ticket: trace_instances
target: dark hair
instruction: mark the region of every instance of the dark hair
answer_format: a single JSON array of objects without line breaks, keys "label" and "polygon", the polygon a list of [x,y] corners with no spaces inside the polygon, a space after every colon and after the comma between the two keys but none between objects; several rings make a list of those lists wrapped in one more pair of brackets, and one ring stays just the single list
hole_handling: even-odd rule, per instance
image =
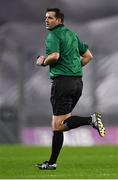
[{"label": "dark hair", "polygon": [[63,24],[64,20],[64,15],[61,11],[60,9],[56,8],[49,8],[45,11],[47,12],[51,11],[55,12],[55,16],[56,18],[60,18]]}]

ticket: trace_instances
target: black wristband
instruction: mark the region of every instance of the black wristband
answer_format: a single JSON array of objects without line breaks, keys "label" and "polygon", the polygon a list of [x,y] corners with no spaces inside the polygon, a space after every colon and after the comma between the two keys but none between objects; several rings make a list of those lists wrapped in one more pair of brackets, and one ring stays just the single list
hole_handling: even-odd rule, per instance
[{"label": "black wristband", "polygon": [[37,57],[37,60],[40,56],[39,54]]},{"label": "black wristband", "polygon": [[45,59],[41,65],[41,66],[45,67],[46,65],[44,63]]}]

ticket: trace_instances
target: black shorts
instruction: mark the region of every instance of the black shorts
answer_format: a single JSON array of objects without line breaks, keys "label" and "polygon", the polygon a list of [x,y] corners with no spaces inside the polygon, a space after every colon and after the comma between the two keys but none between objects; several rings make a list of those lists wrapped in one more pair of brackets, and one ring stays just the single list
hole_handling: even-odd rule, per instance
[{"label": "black shorts", "polygon": [[77,103],[82,93],[83,84],[82,79],[81,77],[60,76],[60,77],[55,78],[52,83],[51,93],[51,97],[50,99],[52,106],[53,111],[53,115],[64,115],[69,113],[72,112],[73,109]]}]

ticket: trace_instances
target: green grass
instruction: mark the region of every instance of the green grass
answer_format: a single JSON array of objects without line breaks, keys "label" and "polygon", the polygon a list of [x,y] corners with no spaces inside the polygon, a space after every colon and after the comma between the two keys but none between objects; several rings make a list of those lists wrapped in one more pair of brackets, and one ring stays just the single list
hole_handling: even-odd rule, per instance
[{"label": "green grass", "polygon": [[98,179],[117,179],[118,177],[118,148],[117,146],[87,147],[63,147],[60,156],[58,160],[58,165],[57,170],[51,171],[43,171],[39,170],[34,166],[36,162],[41,162],[48,159],[50,152],[50,148],[44,147],[29,146],[11,145],[13,146],[6,145],[2,146],[1,144],[0,149],[0,179],[55,179],[93,179],[91,178]]}]

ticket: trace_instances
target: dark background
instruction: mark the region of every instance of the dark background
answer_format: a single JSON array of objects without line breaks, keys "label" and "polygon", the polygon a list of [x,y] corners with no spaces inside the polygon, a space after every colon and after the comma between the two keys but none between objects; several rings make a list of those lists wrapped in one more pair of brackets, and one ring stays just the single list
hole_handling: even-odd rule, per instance
[{"label": "dark background", "polygon": [[46,33],[44,21],[46,8],[58,7],[65,13],[65,25],[77,33],[82,40],[89,44],[89,49],[92,51],[94,58],[92,62],[84,68],[84,78],[83,76],[84,85],[83,96],[73,112],[74,114],[85,115],[89,115],[95,111],[99,111],[103,113],[104,121],[107,126],[113,126],[118,124],[117,118],[118,116],[118,69],[118,0],[49,0],[0,0],[0,143],[9,142],[9,136],[15,142],[21,129],[25,127],[50,126],[52,111],[49,99],[50,93],[51,82],[48,75],[48,67],[44,68],[35,66],[35,60],[38,54],[45,55],[44,42]]}]

